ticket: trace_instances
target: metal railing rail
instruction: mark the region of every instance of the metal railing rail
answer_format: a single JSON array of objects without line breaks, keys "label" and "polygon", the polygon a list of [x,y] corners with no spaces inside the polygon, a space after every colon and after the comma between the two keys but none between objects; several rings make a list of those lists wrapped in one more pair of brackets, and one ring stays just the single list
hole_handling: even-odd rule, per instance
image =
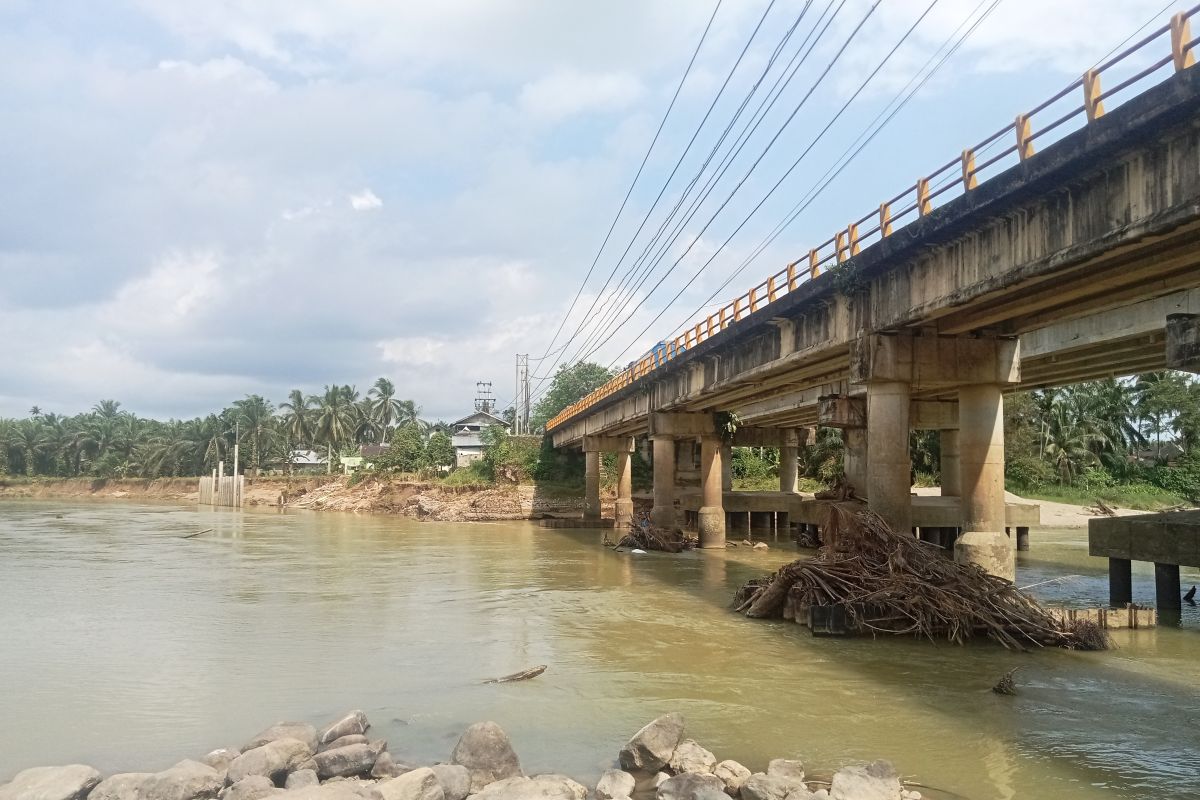
[{"label": "metal railing rail", "polygon": [[[1015,120],[940,167],[812,249],[804,256],[772,275],[640,359],[582,399],[564,409],[546,424],[549,430],[658,369],[700,343],[736,325],[744,317],[797,289],[799,285],[819,277],[829,266],[839,264],[858,254],[863,247],[889,237],[895,230],[931,213],[934,200],[960,185],[964,194],[978,187],[979,175],[1004,162],[1003,169],[1026,160],[1036,152],[1033,141],[1084,115],[1084,127],[1105,114],[1104,102],[1171,64],[1175,73],[1193,66],[1200,37],[1191,38],[1190,19],[1200,11],[1199,5],[1171,17],[1169,22],[1087,72],[1030,111],[1016,116]],[[1101,75],[1166,35],[1170,38],[1170,53],[1105,90],[1101,88]],[[1083,102],[1034,131],[1033,118],[1082,89]],[[1013,143],[977,165],[975,155],[1006,137]],[[950,175],[954,177],[931,191],[931,182]],[[872,228],[860,232],[860,226],[877,219]]]}]

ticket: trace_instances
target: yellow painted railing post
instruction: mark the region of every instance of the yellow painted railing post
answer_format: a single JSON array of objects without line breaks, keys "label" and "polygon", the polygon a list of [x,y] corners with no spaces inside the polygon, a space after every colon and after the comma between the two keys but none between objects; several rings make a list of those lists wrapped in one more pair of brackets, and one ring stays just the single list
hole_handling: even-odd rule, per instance
[{"label": "yellow painted railing post", "polygon": [[923,217],[931,212],[931,202],[929,196],[929,183],[928,178],[923,177],[918,180],[916,185],[917,207],[918,214]]},{"label": "yellow painted railing post", "polygon": [[706,338],[711,338],[714,333],[714,316],[710,314],[707,320],[707,325]]},{"label": "yellow painted railing post", "polygon": [[693,334],[693,342],[698,345],[701,339],[702,331],[702,323],[697,323],[694,329]]},{"label": "yellow painted railing post", "polygon": [[973,150],[969,149],[964,149],[961,156],[962,162],[962,179],[965,192],[976,188],[977,184],[977,179],[975,175],[975,159]]},{"label": "yellow painted railing post", "polygon": [[881,203],[879,213],[879,224],[881,236],[885,238],[891,235],[892,231],[891,218],[891,211],[889,203]]},{"label": "yellow painted railing post", "polygon": [[814,248],[810,250],[809,257],[809,264],[810,278],[817,278],[820,274],[818,250]]},{"label": "yellow painted railing post", "polygon": [[1102,93],[1099,73],[1094,69],[1090,69],[1082,75],[1086,113],[1089,124],[1094,121],[1105,113],[1102,101],[1099,99]]},{"label": "yellow painted railing post", "polygon": [[1185,51],[1184,47],[1191,41],[1190,26],[1190,20],[1182,12],[1176,14],[1171,18],[1170,27],[1172,54],[1175,70],[1178,72],[1190,67],[1195,63],[1194,52],[1190,50]]},{"label": "yellow painted railing post", "polygon": [[839,264],[845,261],[847,257],[846,248],[846,235],[844,231],[839,231],[835,236],[836,259]]},{"label": "yellow painted railing post", "polygon": [[795,267],[797,262],[792,262],[787,265],[787,283],[789,292],[795,291],[797,284]]},{"label": "yellow painted railing post", "polygon": [[1034,147],[1031,138],[1031,124],[1027,115],[1023,114],[1018,114],[1015,120],[1014,128],[1015,127],[1017,150],[1020,160],[1024,161],[1035,153]]},{"label": "yellow painted railing post", "polygon": [[767,288],[768,298],[768,302],[774,302],[777,298],[775,275],[768,278]]},{"label": "yellow painted railing post", "polygon": [[848,226],[847,231],[848,247],[850,257],[857,256],[860,252],[858,229],[857,223],[853,223]]},{"label": "yellow painted railing post", "polygon": [[726,307],[722,307],[719,312],[719,322],[720,330],[724,331],[726,327]]},{"label": "yellow painted railing post", "polygon": [[756,287],[749,290],[748,297],[748,304],[751,314],[757,310],[757,287]]},{"label": "yellow painted railing post", "polygon": [[740,319],[741,307],[741,302],[742,298],[740,296],[734,300],[733,307],[733,321],[736,322]]}]

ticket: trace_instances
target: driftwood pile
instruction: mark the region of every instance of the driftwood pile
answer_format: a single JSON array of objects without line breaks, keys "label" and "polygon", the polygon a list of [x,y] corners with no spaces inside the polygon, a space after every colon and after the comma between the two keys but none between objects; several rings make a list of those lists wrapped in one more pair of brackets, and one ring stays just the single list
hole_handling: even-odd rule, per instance
[{"label": "driftwood pile", "polygon": [[617,542],[616,547],[673,553],[679,553],[698,546],[698,539],[686,536],[680,529],[672,530],[656,527],[649,523],[648,516],[644,515],[631,523],[628,532]]},{"label": "driftwood pile", "polygon": [[1031,598],[1006,581],[987,573],[976,565],[956,563],[939,548],[909,535],[896,534],[880,516],[856,506],[830,504],[825,533],[826,543],[815,558],[791,562],[769,578],[750,581],[735,594],[734,608],[752,618],[805,618],[810,607],[843,606],[848,628],[855,632],[877,634],[905,634],[960,643],[983,634],[1010,649],[1023,650],[1028,646],[1058,646],[1082,649],[1101,649],[1107,643],[1064,627]]}]

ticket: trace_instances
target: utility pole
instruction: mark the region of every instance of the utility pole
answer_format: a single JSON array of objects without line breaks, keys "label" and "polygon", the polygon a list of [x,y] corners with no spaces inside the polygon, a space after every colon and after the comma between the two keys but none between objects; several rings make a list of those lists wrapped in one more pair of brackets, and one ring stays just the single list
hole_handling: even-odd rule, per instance
[{"label": "utility pole", "polygon": [[514,434],[528,434],[530,413],[529,354],[516,354],[516,373],[514,415]]},{"label": "utility pole", "polygon": [[475,410],[487,413],[492,413],[495,399],[492,390],[492,382],[476,381],[477,391],[475,401]]}]

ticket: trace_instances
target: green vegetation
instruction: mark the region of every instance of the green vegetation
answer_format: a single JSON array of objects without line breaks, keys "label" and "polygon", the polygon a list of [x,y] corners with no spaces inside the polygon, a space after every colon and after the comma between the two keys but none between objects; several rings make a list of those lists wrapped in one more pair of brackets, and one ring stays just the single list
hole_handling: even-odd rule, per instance
[{"label": "green vegetation", "polygon": [[128,413],[116,400],[102,400],[86,413],[69,416],[47,413],[35,406],[27,419],[0,418],[0,475],[63,477],[171,477],[207,474],[222,460],[231,469],[235,440],[239,447],[239,469],[255,477],[264,468],[293,472],[293,455],[297,450],[320,449],[329,460],[326,470],[331,472],[338,455],[357,454],[360,445],[385,443],[397,437],[404,443],[395,457],[417,468],[448,465],[454,458],[444,424],[431,425],[419,418],[420,408],[410,400],[397,400],[393,383],[381,377],[363,398],[354,386],[327,385],[321,395],[307,395],[296,389],[277,407],[259,395],[249,395],[217,413],[189,420],[157,421]]},{"label": "green vegetation", "polygon": [[1028,497],[1087,505],[1098,500],[1130,508],[1151,509],[1200,500],[1200,382],[1182,373],[1155,372],[1128,379],[1107,379],[1059,389],[1049,389],[1014,395],[1005,400],[1006,483],[1009,489]]},{"label": "green vegetation", "polygon": [[544,395],[533,407],[531,417],[532,430],[542,430],[547,422],[565,408],[601,386],[613,377],[614,373],[601,365],[589,362],[582,362],[569,366],[561,365],[552,379],[551,385]]}]

